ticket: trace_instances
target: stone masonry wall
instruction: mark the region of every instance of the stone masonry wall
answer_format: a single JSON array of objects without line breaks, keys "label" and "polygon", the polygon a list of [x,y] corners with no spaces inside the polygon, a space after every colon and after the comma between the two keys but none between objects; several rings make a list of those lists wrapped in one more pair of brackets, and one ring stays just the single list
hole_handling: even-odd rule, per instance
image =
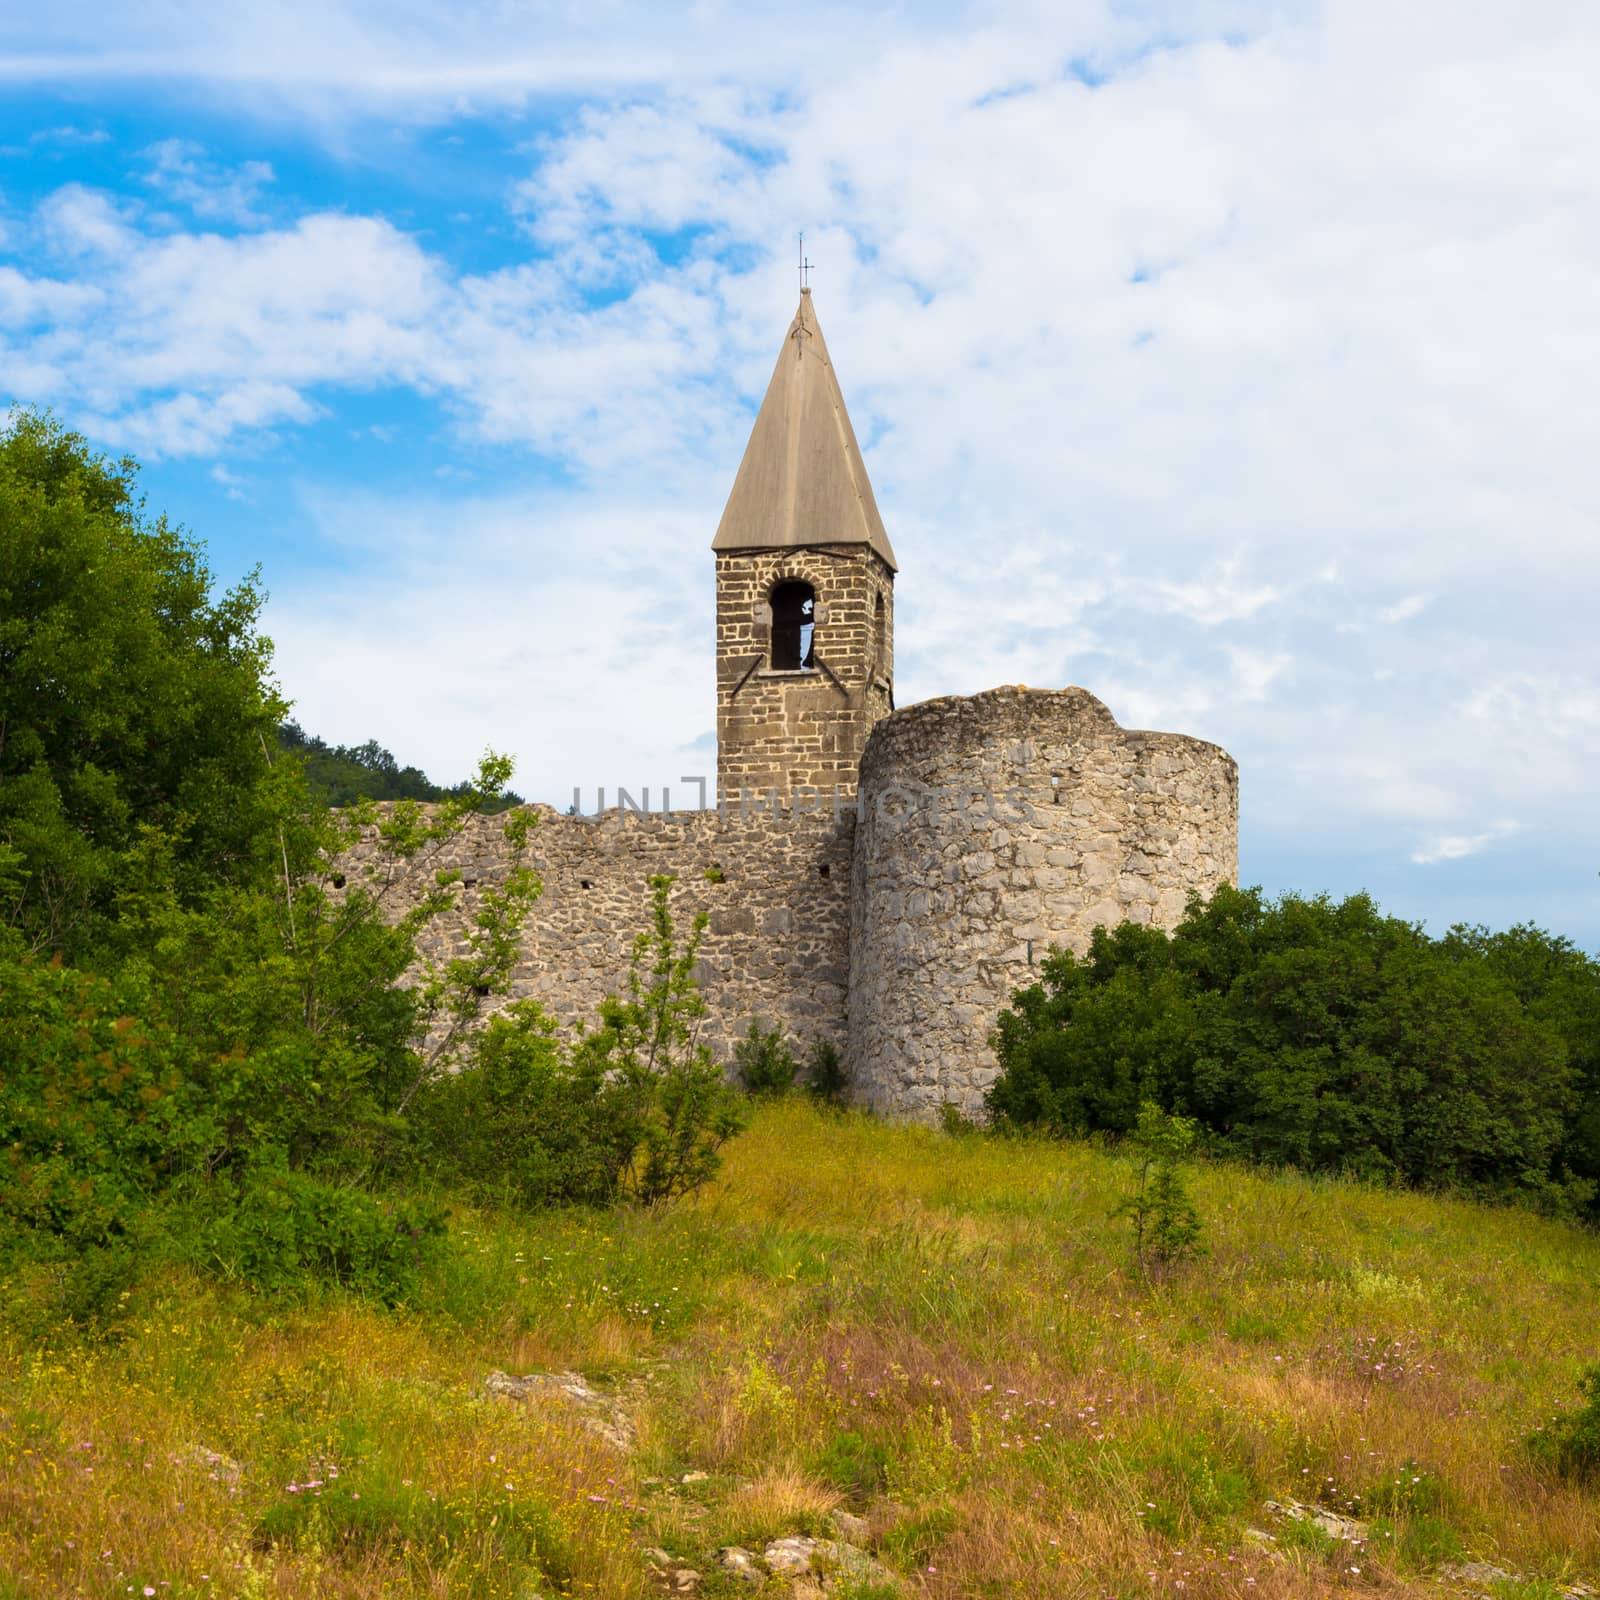
[{"label": "stone masonry wall", "polygon": [[[893,625],[892,572],[870,546],[860,544],[755,552],[722,552],[717,555],[717,719],[719,788],[734,798],[742,789],[791,795],[799,785],[853,794],[862,750],[873,723],[888,713],[892,700]],[[814,588],[818,615],[812,644],[820,666],[802,672],[772,671],[769,598],[776,584],[795,578]]]},{"label": "stone masonry wall", "polygon": [[1169,927],[1182,918],[1187,893],[1237,881],[1237,767],[1216,745],[1177,735],[1122,730],[1101,701],[1080,688],[1055,691],[1004,688],[969,698],[938,698],[898,712],[874,728],[862,764],[853,876],[848,1066],[856,1098],[885,1111],[930,1117],[944,1100],[976,1113],[997,1070],[988,1035],[1012,991],[1036,977],[1035,964],[1053,942],[1082,952],[1095,925],[1131,920]]},{"label": "stone masonry wall", "polygon": [[[694,913],[705,910],[711,919],[701,947],[700,979],[710,1010],[703,1035],[723,1062],[753,1016],[784,1029],[801,1048],[820,1035],[844,1050],[853,815],[749,813],[683,812],[663,816],[611,811],[597,817],[567,816],[541,806],[529,856],[544,885],[525,930],[523,958],[515,973],[511,998],[535,997],[568,1029],[593,1021],[601,997],[624,989],[633,940],[648,927],[650,875],[676,874],[670,900],[681,937],[687,935]],[[465,949],[464,935],[483,887],[503,880],[508,859],[502,818],[475,817],[461,836],[419,868],[417,893],[439,868],[459,868],[464,878],[453,909],[430,923],[420,942],[425,953],[439,955]]]}]

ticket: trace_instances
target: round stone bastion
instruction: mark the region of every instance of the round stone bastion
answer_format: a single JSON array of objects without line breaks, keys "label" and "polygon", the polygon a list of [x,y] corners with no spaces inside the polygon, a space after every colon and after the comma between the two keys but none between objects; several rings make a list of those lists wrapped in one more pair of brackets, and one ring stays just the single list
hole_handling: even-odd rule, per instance
[{"label": "round stone bastion", "polygon": [[1180,735],[1122,729],[1099,699],[1079,687],[1053,691],[1008,686],[971,697],[936,698],[894,713],[874,726],[862,758],[852,873],[847,1063],[855,1097],[879,1111],[930,1120],[945,1102],[978,1116],[998,1068],[989,1036],[1014,991],[1038,979],[1038,963],[1054,944],[1082,954],[1095,927],[1130,920],[1169,928],[1182,918],[1189,893],[1237,883],[1238,776],[1235,760],[1215,744]]}]

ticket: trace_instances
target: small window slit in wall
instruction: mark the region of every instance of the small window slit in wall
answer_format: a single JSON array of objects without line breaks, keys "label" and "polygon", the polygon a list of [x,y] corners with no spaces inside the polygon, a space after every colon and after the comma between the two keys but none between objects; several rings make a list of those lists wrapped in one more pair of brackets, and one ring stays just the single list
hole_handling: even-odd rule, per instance
[{"label": "small window slit in wall", "polygon": [[1051,779],[1052,787],[1052,803],[1057,804],[1061,804],[1061,778],[1059,774],[1053,774]]},{"label": "small window slit in wall", "polygon": [[579,880],[579,885],[581,889],[588,890],[592,888],[592,880],[584,878]]},{"label": "small window slit in wall", "polygon": [[827,879],[831,876],[831,865],[828,863],[821,863],[818,869],[820,878]]}]

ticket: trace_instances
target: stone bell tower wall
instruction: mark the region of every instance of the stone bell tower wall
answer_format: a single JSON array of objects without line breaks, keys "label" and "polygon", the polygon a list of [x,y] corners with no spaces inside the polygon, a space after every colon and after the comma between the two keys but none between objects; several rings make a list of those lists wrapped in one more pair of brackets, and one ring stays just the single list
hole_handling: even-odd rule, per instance
[{"label": "stone bell tower wall", "polygon": [[[722,794],[735,801],[743,789],[766,793],[775,787],[784,798],[804,787],[853,795],[862,751],[873,724],[889,712],[892,697],[893,625],[892,570],[871,546],[860,543],[755,551],[718,552],[716,559],[718,784]],[[812,585],[818,611],[812,640],[816,666],[802,671],[773,671],[770,598],[776,585],[793,579]]]},{"label": "stone bell tower wall", "polygon": [[1237,882],[1238,767],[1225,750],[1192,737],[1121,729],[1102,702],[1081,688],[1056,691],[1004,688],[969,698],[939,698],[897,712],[874,727],[862,763],[852,887],[848,1066],[856,1098],[883,1111],[928,1117],[945,1101],[976,1114],[997,1069],[988,1037],[1012,992],[1036,977],[1036,963],[1054,943],[1082,953],[1095,926],[1131,920],[1168,928],[1182,918],[1187,894]]}]

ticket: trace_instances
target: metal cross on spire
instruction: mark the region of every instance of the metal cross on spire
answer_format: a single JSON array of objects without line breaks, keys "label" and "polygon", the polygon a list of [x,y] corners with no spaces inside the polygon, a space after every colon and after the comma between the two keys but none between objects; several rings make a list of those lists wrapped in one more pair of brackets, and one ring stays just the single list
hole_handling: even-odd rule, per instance
[{"label": "metal cross on spire", "polygon": [[808,288],[808,275],[813,265],[805,258],[804,247],[804,236],[802,231],[798,236],[798,271],[801,291],[805,292]]}]

